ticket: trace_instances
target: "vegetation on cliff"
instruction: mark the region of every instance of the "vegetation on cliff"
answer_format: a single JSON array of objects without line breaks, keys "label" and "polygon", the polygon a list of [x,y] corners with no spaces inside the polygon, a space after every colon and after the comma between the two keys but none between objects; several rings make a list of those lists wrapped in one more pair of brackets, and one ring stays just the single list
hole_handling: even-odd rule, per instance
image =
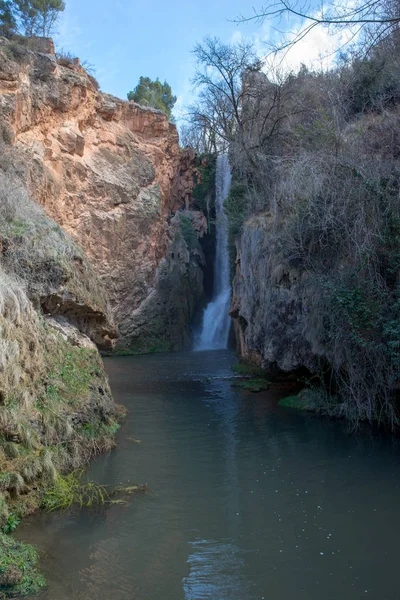
[{"label": "vegetation on cliff", "polygon": [[65,4],[63,0],[0,0],[0,34],[6,37],[10,38],[16,35],[23,35],[29,37],[38,36],[47,37],[53,34],[61,12],[65,11]]},{"label": "vegetation on cliff", "polygon": [[[0,178],[0,487],[0,529],[9,534],[23,516],[35,510],[42,504],[44,495],[62,479],[62,475],[85,464],[94,456],[112,447],[117,424],[117,412],[112,399],[106,374],[96,346],[83,331],[100,340],[109,311],[107,300],[100,284],[82,252],[72,241],[29,197],[18,175],[18,161],[12,159],[9,149],[2,146],[2,158]],[[44,582],[36,570],[37,556],[33,549],[2,536],[0,547],[0,591],[8,595],[18,595],[36,591]]]},{"label": "vegetation on cliff", "polygon": [[[243,66],[241,52],[235,70],[230,59],[236,56],[234,49],[219,43],[206,43],[203,63],[209,70],[205,88],[214,92],[219,84],[221,93],[208,93],[214,104],[200,103],[200,109],[227,106],[223,95],[227,72],[240,77],[243,84],[239,87],[236,79],[229,80],[236,99],[223,112],[224,117],[209,135],[219,136],[222,146],[228,139],[235,182],[226,206],[237,262],[232,313],[237,319],[243,354],[257,353],[266,368],[279,367],[285,371],[303,367],[319,375],[320,387],[314,386],[313,400],[315,408],[331,415],[344,416],[355,423],[366,420],[395,428],[399,421],[397,394],[400,376],[399,277],[399,137],[398,117],[399,107],[400,39],[397,30],[369,50],[363,57],[348,55],[330,73],[311,72],[304,67],[296,74],[270,73],[269,79],[255,65],[250,48],[248,67]],[[210,51],[218,66],[210,71]]]},{"label": "vegetation on cliff", "polygon": [[172,111],[172,110],[178,98],[172,94],[171,86],[165,81],[162,83],[157,79],[154,81],[147,77],[142,76],[134,90],[128,93],[128,99],[137,103],[143,106],[148,106],[160,110],[166,114],[170,120]]}]

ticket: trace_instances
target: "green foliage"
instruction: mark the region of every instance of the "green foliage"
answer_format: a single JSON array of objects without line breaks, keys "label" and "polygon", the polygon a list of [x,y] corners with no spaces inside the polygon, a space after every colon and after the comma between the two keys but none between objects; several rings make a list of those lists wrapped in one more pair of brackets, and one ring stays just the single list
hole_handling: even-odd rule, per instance
[{"label": "green foliage", "polygon": [[255,393],[261,392],[269,389],[270,385],[269,381],[267,379],[267,373],[261,367],[250,362],[241,361],[233,365],[232,369],[236,374],[241,376],[243,379],[235,380],[230,384],[234,387],[240,388]]},{"label": "green foliage", "polygon": [[0,0],[0,34],[10,39],[17,34],[22,33],[28,37],[39,36],[46,37],[50,36],[54,32],[60,13],[65,10],[65,4],[63,0]]},{"label": "green foliage", "polygon": [[113,420],[108,423],[106,423],[96,418],[93,422],[83,424],[77,429],[78,433],[84,437],[89,440],[95,440],[104,436],[114,436],[120,428],[120,424]]},{"label": "green foliage", "polygon": [[48,365],[49,371],[45,391],[38,401],[38,409],[42,410],[49,406],[57,407],[57,404],[67,402],[72,406],[76,406],[84,401],[90,393],[90,384],[94,375],[100,369],[98,353],[90,349],[75,347],[68,345],[61,357],[54,355],[48,357]]},{"label": "green foliage", "polygon": [[[142,347],[145,350],[140,352],[140,354],[146,353],[147,354],[159,353],[170,352],[171,348],[169,342],[165,340],[151,338],[146,341]],[[141,346],[139,344],[138,348]]]},{"label": "green foliage", "polygon": [[13,513],[8,516],[7,522],[2,528],[3,533],[8,534],[12,533],[18,526],[20,524],[21,520]]},{"label": "green foliage", "polygon": [[4,595],[21,596],[26,596],[37,593],[44,587],[46,583],[44,578],[37,569],[39,558],[38,552],[34,547],[15,540],[5,534],[0,534],[0,593],[4,593]]},{"label": "green foliage", "polygon": [[128,99],[144,106],[149,106],[162,111],[170,118],[172,110],[178,97],[172,95],[172,91],[170,86],[165,80],[162,85],[158,78],[154,81],[147,77],[141,76],[137,85],[134,90],[128,93]]},{"label": "green foliage", "polygon": [[0,36],[10,38],[17,30],[17,25],[15,13],[15,8],[13,0],[0,0]]},{"label": "green foliage", "polygon": [[264,378],[252,378],[242,381],[234,381],[231,385],[238,388],[255,393],[258,393],[262,391],[268,390],[270,387],[270,383]]},{"label": "green foliage", "polygon": [[192,251],[198,248],[199,244],[197,235],[195,230],[194,230],[192,222],[190,218],[180,213],[180,226],[183,237],[189,250]]},{"label": "green foliage", "polygon": [[229,194],[224,204],[224,211],[228,220],[228,246],[230,258],[230,265],[231,277],[233,278],[235,271],[236,251],[236,247],[235,243],[237,238],[240,234],[244,223],[248,214],[249,207],[248,209],[247,189],[245,185],[233,179]]},{"label": "green foliage", "polygon": [[75,505],[82,507],[102,506],[108,498],[108,493],[105,487],[93,482],[88,481],[83,470],[77,470],[66,476],[58,475],[54,485],[45,490],[41,502],[41,507],[46,511],[50,512],[63,509],[64,510],[68,509]]},{"label": "green foliage", "polygon": [[244,376],[254,377],[259,379],[268,377],[265,371],[259,366],[249,362],[241,361],[233,365],[232,369],[236,374]]},{"label": "green foliage", "polygon": [[205,213],[206,213],[208,209],[207,202],[209,198],[213,196],[215,185],[216,166],[217,154],[201,154],[196,161],[196,166],[200,175],[200,182],[193,188],[193,196],[198,207]]},{"label": "green foliage", "polygon": [[53,32],[59,17],[59,14],[65,10],[65,3],[61,0],[15,0],[15,9],[18,16],[18,20],[21,24],[24,34],[29,37],[36,35],[44,37],[49,37]]},{"label": "green foliage", "polygon": [[235,181],[232,184],[228,197],[225,202],[224,207],[224,211],[228,218],[229,228],[230,242],[233,243],[235,239],[240,233],[244,222],[248,212],[248,201],[246,195],[247,189],[245,185],[239,182]]},{"label": "green foliage", "polygon": [[286,408],[291,408],[301,410],[313,410],[313,408],[302,393],[298,395],[289,396],[284,398],[279,402],[279,406]]},{"label": "green foliage", "polygon": [[279,401],[279,406],[285,408],[291,408],[299,410],[312,411],[319,411],[326,412],[326,408],[334,406],[335,404],[339,404],[339,399],[335,396],[329,396],[324,388],[320,386],[312,386],[301,391],[299,394],[286,397]]}]

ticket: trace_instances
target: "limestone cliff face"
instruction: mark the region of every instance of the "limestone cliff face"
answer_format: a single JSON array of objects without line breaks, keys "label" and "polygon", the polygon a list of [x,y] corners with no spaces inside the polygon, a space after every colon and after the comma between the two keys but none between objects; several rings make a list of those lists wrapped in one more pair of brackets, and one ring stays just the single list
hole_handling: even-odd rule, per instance
[{"label": "limestone cliff face", "polygon": [[179,149],[177,128],[169,122],[163,113],[126,102],[99,92],[92,78],[75,62],[58,61],[54,55],[22,50],[17,52],[3,39],[0,48],[0,111],[4,138],[12,143],[23,164],[27,166],[25,178],[31,195],[45,210],[83,249],[106,287],[120,332],[120,346],[145,348],[160,342],[165,349],[179,349],[190,340],[189,323],[196,301],[202,293],[201,253],[189,251],[185,242],[177,249],[177,231],[180,227],[169,222],[176,210],[190,207],[194,172],[193,153]]},{"label": "limestone cliff face", "polygon": [[244,226],[242,234],[237,241],[237,250],[236,273],[233,284],[233,299],[230,313],[233,319],[239,353],[242,357],[258,363],[270,371],[277,369],[288,372],[305,367],[311,371],[316,371],[319,358],[324,356],[324,350],[320,348],[314,334],[316,327],[312,320],[312,309],[313,288],[310,274],[290,269],[282,265],[276,266],[269,256],[273,251],[274,237],[271,222],[267,215],[250,218]]}]

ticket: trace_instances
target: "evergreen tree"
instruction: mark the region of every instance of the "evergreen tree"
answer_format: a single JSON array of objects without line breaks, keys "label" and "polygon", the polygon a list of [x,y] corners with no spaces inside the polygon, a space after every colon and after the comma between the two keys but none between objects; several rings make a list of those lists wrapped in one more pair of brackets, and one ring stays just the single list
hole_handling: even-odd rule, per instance
[{"label": "evergreen tree", "polygon": [[149,106],[161,110],[170,118],[171,116],[171,112],[176,102],[177,97],[172,95],[171,87],[165,80],[163,84],[157,79],[153,81],[148,77],[140,77],[139,82],[135,89],[128,94],[128,99],[144,106]]},{"label": "evergreen tree", "polygon": [[15,16],[15,8],[14,3],[10,0],[0,0],[0,35],[9,38],[16,33],[17,29],[17,24]]},{"label": "evergreen tree", "polygon": [[53,33],[61,12],[65,11],[65,4],[63,0],[34,0],[30,2],[35,8],[38,14],[36,30],[36,34],[44,37],[48,37]]},{"label": "evergreen tree", "polygon": [[17,33],[22,34],[28,37],[36,36],[49,37],[53,33],[61,12],[65,9],[65,4],[63,0],[0,0],[0,34],[9,37]]}]

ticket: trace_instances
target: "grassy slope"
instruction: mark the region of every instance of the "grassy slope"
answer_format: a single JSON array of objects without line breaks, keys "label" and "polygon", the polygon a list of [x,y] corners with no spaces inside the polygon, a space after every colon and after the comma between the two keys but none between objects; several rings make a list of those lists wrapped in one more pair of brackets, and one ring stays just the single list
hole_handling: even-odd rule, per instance
[{"label": "grassy slope", "polygon": [[112,447],[118,425],[107,378],[96,346],[78,347],[49,325],[41,311],[42,299],[58,290],[76,299],[80,305],[89,307],[89,315],[97,311],[107,315],[107,301],[101,286],[81,251],[72,241],[28,196],[24,189],[11,173],[0,173],[0,597],[26,594],[36,590],[44,583],[37,569],[37,555],[34,549],[13,540],[7,535],[24,515],[31,513],[39,507],[43,497],[60,479],[61,475],[85,464],[95,455]]}]

